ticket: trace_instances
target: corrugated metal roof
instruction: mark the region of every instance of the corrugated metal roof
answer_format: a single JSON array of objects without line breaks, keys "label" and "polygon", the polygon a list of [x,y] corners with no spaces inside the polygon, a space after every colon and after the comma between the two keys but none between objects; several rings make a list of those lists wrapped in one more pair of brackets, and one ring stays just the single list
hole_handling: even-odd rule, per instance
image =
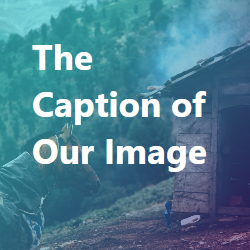
[{"label": "corrugated metal roof", "polygon": [[206,59],[203,59],[199,60],[195,66],[172,77],[168,80],[165,82],[164,86],[151,87],[150,89],[154,88],[154,90],[147,93],[142,93],[138,95],[137,96],[138,99],[145,99],[153,97],[157,97],[157,95],[161,96],[161,93],[161,92],[165,92],[165,95],[162,95],[163,96],[167,96],[171,97],[171,87],[178,82],[182,81],[182,80],[187,78],[210,67],[215,65],[216,64],[221,64],[225,63],[234,57],[245,51],[250,50],[250,40],[247,41],[237,46],[230,47],[215,55]]}]

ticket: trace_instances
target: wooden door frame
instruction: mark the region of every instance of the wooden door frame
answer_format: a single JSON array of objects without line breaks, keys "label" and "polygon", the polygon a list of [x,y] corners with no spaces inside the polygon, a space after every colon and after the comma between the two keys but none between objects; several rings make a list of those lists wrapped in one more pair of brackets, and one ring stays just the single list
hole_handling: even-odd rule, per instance
[{"label": "wooden door frame", "polygon": [[217,212],[217,191],[218,187],[217,183],[218,183],[217,177],[218,167],[218,128],[219,130],[218,123],[218,113],[219,107],[218,84],[219,78],[218,80],[218,75],[214,75],[212,79],[212,130],[211,147],[212,159],[210,183],[210,215],[211,217],[215,217]]}]

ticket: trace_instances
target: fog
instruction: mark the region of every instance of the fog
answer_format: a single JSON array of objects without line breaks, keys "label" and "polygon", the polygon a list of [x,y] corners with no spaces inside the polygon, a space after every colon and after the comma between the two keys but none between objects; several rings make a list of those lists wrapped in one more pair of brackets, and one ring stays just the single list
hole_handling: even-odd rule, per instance
[{"label": "fog", "polygon": [[166,79],[175,75],[194,66],[199,59],[204,59],[214,55],[231,46],[237,45],[249,39],[250,39],[250,32],[249,27],[250,19],[248,11],[250,6],[250,0],[244,0],[236,1],[232,0],[228,1],[216,0],[210,0],[206,1],[189,1],[192,2],[191,12],[186,10],[182,3],[173,7],[171,17],[171,25],[169,25],[168,33],[170,38],[170,44],[161,54],[158,67],[166,73]]}]

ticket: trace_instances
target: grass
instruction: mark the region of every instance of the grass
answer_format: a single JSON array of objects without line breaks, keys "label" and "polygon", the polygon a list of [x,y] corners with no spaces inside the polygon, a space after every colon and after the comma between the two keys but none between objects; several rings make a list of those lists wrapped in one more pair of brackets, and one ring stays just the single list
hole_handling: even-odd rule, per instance
[{"label": "grass", "polygon": [[86,220],[86,219],[98,217],[109,218],[133,211],[143,209],[155,204],[163,202],[172,198],[174,180],[175,179],[171,178],[161,182],[153,186],[147,187],[137,192],[131,196],[119,199],[113,204],[110,207],[89,212],[80,217],[82,220]]},{"label": "grass", "polygon": [[167,180],[165,180],[155,185],[148,187],[142,189],[131,196],[118,199],[115,203],[110,206],[106,208],[94,210],[86,213],[82,215],[78,218],[62,223],[55,225],[57,226],[45,228],[45,232],[50,232],[59,228],[66,226],[73,226],[79,224],[86,220],[86,222],[95,220],[115,218],[124,214],[130,212],[147,208],[155,204],[163,202],[172,199],[173,188],[174,182],[174,177],[172,177]]}]

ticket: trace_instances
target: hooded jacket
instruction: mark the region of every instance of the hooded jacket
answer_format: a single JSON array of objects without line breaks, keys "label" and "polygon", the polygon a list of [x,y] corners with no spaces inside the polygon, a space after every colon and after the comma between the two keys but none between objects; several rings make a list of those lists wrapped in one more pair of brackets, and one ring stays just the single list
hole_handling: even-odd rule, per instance
[{"label": "hooded jacket", "polygon": [[[47,186],[41,171],[36,161],[31,157],[29,153],[25,152],[13,160],[0,168],[0,197],[0,222],[0,250],[18,250],[29,249],[34,242],[35,224],[43,219],[43,215],[41,211],[41,199],[47,195]],[[38,232],[36,236],[41,236]]]}]

